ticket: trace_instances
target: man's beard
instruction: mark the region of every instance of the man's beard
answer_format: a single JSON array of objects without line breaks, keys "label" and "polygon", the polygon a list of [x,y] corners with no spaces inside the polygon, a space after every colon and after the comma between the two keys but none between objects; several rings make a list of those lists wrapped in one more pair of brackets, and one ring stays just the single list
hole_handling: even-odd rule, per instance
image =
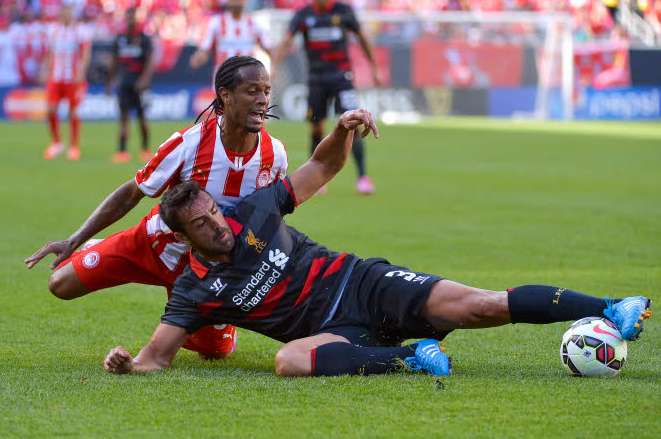
[{"label": "man's beard", "polygon": [[222,239],[223,233],[221,232],[217,233],[212,242],[205,242],[205,244],[193,246],[199,251],[207,257],[216,257],[228,255],[233,250],[235,243],[235,239],[230,229],[223,229],[224,235]]}]

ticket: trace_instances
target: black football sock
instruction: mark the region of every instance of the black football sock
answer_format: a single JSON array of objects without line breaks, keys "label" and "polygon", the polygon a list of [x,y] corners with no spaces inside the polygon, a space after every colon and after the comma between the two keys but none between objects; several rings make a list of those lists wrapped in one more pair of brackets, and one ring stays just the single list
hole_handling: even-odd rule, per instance
[{"label": "black football sock", "polygon": [[508,301],[511,323],[549,323],[574,320],[591,316],[603,316],[603,310],[608,306],[605,299],[590,296],[577,292],[568,289],[542,285],[525,285],[514,288],[508,289]]},{"label": "black football sock", "polygon": [[317,135],[312,134],[311,138],[310,151],[310,155],[312,155],[317,146],[321,141],[322,140],[322,136],[320,135],[317,136]]},{"label": "black football sock", "polygon": [[142,142],[141,146],[143,151],[148,151],[149,147],[149,132],[146,126],[141,126],[141,132]]},{"label": "black football sock", "polygon": [[365,156],[364,140],[356,133],[353,141],[352,150],[353,156],[355,160],[358,172],[359,177],[366,175]]},{"label": "black football sock", "polygon": [[333,342],[318,347],[311,352],[312,360],[312,376],[358,375],[381,374],[398,370],[402,368],[404,358],[415,355],[415,344],[399,347],[364,347],[342,342]]},{"label": "black football sock", "polygon": [[120,134],[119,143],[119,151],[122,152],[126,151],[127,147],[127,136],[124,134]]}]

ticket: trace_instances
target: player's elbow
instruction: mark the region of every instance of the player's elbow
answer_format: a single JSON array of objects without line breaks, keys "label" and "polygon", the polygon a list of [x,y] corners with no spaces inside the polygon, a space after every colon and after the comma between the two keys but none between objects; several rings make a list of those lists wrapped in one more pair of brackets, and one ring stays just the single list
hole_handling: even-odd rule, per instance
[{"label": "player's elbow", "polygon": [[276,353],[275,360],[275,371],[276,375],[281,376],[289,376],[290,368],[289,360],[288,355],[285,349],[281,349]]},{"label": "player's elbow", "polygon": [[275,374],[282,377],[292,377],[309,375],[309,371],[304,370],[306,369],[301,362],[303,353],[294,347],[286,345],[276,353],[275,360]]},{"label": "player's elbow", "polygon": [[295,377],[310,376],[312,373],[312,364],[310,347],[295,341],[283,346],[277,353],[275,357],[275,371],[276,375],[284,377]]}]

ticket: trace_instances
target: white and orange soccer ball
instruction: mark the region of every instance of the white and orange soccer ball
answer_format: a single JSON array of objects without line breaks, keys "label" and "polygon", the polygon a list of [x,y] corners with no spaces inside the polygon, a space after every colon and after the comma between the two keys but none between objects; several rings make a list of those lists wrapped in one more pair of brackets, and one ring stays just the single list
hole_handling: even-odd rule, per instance
[{"label": "white and orange soccer ball", "polygon": [[614,324],[605,318],[595,317],[587,317],[574,322],[564,334],[560,348],[560,355],[562,363],[567,370],[574,376],[615,376],[619,373],[627,358],[627,344]]}]

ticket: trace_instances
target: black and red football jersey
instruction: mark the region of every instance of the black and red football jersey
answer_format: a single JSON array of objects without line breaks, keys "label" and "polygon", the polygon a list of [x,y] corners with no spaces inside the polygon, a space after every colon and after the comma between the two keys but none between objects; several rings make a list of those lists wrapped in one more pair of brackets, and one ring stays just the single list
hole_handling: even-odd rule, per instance
[{"label": "black and red football jersey", "polygon": [[138,32],[134,34],[123,33],[117,36],[113,43],[112,52],[117,58],[117,66],[121,84],[134,84],[145,69],[147,61],[151,55],[153,49],[150,37],[142,32]]},{"label": "black and red football jersey", "polygon": [[225,217],[235,236],[235,245],[231,255],[232,263],[210,263],[192,253],[190,265],[176,281],[161,322],[181,327],[191,333],[203,326],[213,324],[230,324],[254,331],[284,342],[311,335],[332,318],[357,257],[349,254],[331,251],[311,240],[307,236],[284,223],[283,216],[293,211],[296,201],[289,181],[286,177],[267,187],[256,191],[238,203],[232,213]]},{"label": "black and red football jersey", "polygon": [[309,5],[297,11],[289,24],[289,32],[293,35],[299,32],[303,35],[305,48],[309,66],[309,80],[331,80],[344,77],[351,69],[348,48],[347,32],[360,32],[360,26],[352,7],[344,3],[330,0],[323,9],[315,5]]}]

